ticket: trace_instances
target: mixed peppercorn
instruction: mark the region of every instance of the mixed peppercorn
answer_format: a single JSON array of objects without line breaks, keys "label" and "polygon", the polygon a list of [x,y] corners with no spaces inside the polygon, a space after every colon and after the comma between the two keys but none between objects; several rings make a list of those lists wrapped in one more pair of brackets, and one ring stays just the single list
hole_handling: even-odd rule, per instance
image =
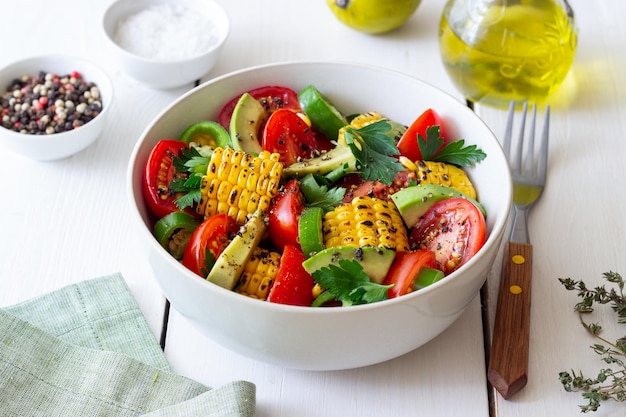
[{"label": "mixed peppercorn", "polygon": [[75,71],[65,75],[59,75],[52,73],[41,71],[35,76],[25,75],[12,81],[7,87],[6,91],[0,98],[0,107],[1,125],[5,128],[21,133],[39,135],[59,133],[71,130],[81,126],[95,118],[102,111],[102,104],[99,87],[95,83],[84,80],[81,74]]}]

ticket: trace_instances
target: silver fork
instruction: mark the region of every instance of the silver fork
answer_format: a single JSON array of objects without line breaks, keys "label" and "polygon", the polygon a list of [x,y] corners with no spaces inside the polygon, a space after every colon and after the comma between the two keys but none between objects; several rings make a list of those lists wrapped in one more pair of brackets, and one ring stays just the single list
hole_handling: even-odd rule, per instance
[{"label": "silver fork", "polygon": [[525,128],[528,105],[524,102],[519,138],[514,148],[511,142],[515,109],[515,104],[511,102],[503,143],[503,147],[510,164],[513,180],[513,222],[510,237],[504,249],[501,280],[496,311],[488,372],[488,379],[491,384],[506,400],[525,386],[527,382],[527,376],[529,345],[532,262],[532,249],[527,226],[528,212],[541,195],[546,181],[549,133],[549,119],[550,107],[546,108],[545,120],[538,151],[535,151],[535,128],[537,112],[537,105],[533,106],[529,134],[525,136]]}]

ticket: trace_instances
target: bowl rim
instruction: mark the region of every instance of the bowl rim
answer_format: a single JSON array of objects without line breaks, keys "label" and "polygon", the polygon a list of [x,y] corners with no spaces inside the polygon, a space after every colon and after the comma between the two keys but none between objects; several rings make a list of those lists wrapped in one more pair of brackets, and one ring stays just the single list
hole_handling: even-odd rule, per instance
[{"label": "bowl rim", "polygon": [[[230,35],[231,29],[230,17],[223,6],[218,2],[214,0],[203,0],[200,2],[193,0],[156,0],[158,1],[144,0],[135,1],[127,0],[116,0],[105,9],[100,22],[100,29],[108,43],[119,53],[127,59],[132,59],[145,64],[164,65],[182,64],[191,61],[203,58],[219,50],[224,44]],[[217,41],[207,50],[198,54],[184,58],[169,60],[165,60],[146,57],[132,53],[118,44],[114,38],[115,27],[119,21],[111,21],[112,33],[107,29],[107,22],[114,10],[122,4],[127,3],[132,7],[138,11],[143,10],[148,6],[159,4],[172,4],[176,5],[190,3],[202,3],[209,7],[215,8],[220,15],[215,18],[210,17],[210,21],[216,25]],[[127,17],[131,14],[127,14],[123,17]]]},{"label": "bowl rim", "polygon": [[[94,82],[100,91],[102,102],[101,112],[93,119],[80,128],[57,133],[37,135],[20,133],[0,125],[0,131],[5,138],[42,142],[48,141],[52,138],[60,140],[75,140],[69,136],[74,136],[83,128],[96,119],[100,119],[108,113],[113,101],[114,92],[114,88],[112,80],[105,70],[91,60],[71,54],[48,53],[44,54],[29,56],[16,60],[0,68],[0,74],[4,74],[11,71],[15,68],[27,65],[35,64],[39,61],[57,61],[61,59],[68,62],[74,62],[89,68],[89,72],[97,73],[98,82],[85,76],[84,80],[88,82]],[[0,86],[3,95],[6,91],[6,86]],[[37,71],[46,70],[40,67]],[[68,72],[75,70],[70,68]],[[34,74],[22,74],[17,76]]]},{"label": "bowl rim", "polygon": [[[492,135],[498,146],[500,157],[506,162],[503,150],[496,136],[491,129],[475,112],[449,93],[426,81],[399,71],[376,65],[337,60],[288,60],[250,66],[232,71],[208,80],[180,96],[158,113],[140,135],[130,155],[126,176],[126,189],[132,213],[142,233],[142,239],[146,239],[153,248],[179,271],[195,286],[211,291],[218,291],[226,297],[231,297],[236,302],[245,303],[252,308],[256,307],[275,312],[288,312],[292,314],[338,314],[358,314],[359,311],[380,309],[395,304],[411,303],[414,298],[419,298],[451,282],[463,279],[462,273],[481,260],[475,256],[460,268],[432,285],[409,294],[375,303],[349,306],[349,308],[315,308],[264,302],[248,297],[242,296],[235,292],[207,282],[180,264],[154,239],[137,206],[134,194],[134,178],[138,154],[144,138],[152,128],[171,108],[202,89],[226,79],[242,74],[270,68],[313,65],[336,66],[345,66],[385,73],[397,77],[406,78],[407,81],[420,83],[438,91],[458,103],[461,110],[471,113]],[[508,201],[508,209],[501,214],[490,232],[480,252],[485,253],[490,250],[497,250],[492,246],[498,246],[508,224],[509,213],[512,203],[512,181],[510,169],[507,162],[505,174],[508,178],[508,187],[501,191],[501,196]]]}]

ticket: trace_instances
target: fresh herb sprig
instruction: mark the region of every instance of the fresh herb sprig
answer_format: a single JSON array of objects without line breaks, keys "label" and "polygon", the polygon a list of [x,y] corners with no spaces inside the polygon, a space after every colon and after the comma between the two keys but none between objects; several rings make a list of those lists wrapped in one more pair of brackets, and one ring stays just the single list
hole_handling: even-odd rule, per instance
[{"label": "fresh herb sprig", "polygon": [[363,179],[375,181],[377,180],[387,185],[392,184],[396,174],[404,169],[396,157],[399,153],[394,140],[389,134],[392,130],[392,126],[388,121],[383,119],[357,129],[347,126],[344,129],[344,139],[346,143],[350,148],[357,161],[357,169]]},{"label": "fresh herb sprig", "polygon": [[326,179],[326,177],[320,175],[308,174],[301,181],[300,188],[304,195],[307,202],[307,206],[314,207],[320,207],[326,212],[332,211],[337,206],[341,204],[345,194],[346,189],[342,187],[332,187],[332,183]]},{"label": "fresh herb sprig", "polygon": [[169,187],[171,191],[185,193],[174,201],[177,206],[181,210],[187,207],[191,207],[195,203],[199,202],[201,198],[201,191],[200,191],[202,179],[206,172],[211,156],[203,156],[195,147],[190,147],[182,149],[179,155],[174,157],[172,163],[178,173],[184,173],[189,175],[185,178],[177,177],[170,182]]},{"label": "fresh herb sprig", "polygon": [[367,274],[363,271],[363,267],[358,261],[353,260],[342,259],[338,261],[338,265],[330,264],[326,267],[321,268],[311,274],[315,281],[337,300],[342,302],[342,306],[347,306],[377,302],[388,298],[388,290],[393,285],[383,285],[372,282]]},{"label": "fresh herb sprig", "polygon": [[435,125],[426,129],[426,139],[420,134],[417,135],[418,146],[423,160],[448,163],[460,167],[467,167],[472,166],[486,158],[486,153],[475,145],[464,146],[466,142],[462,139],[451,142],[443,147],[444,140],[440,132],[440,126]]},{"label": "fresh herb sprig", "polygon": [[588,323],[582,317],[594,311],[594,305],[598,304],[603,305],[609,304],[612,310],[617,314],[617,324],[626,324],[626,299],[624,295],[624,281],[620,274],[615,272],[607,272],[602,275],[608,282],[614,284],[614,288],[608,289],[603,285],[590,290],[582,280],[574,280],[570,278],[558,278],[566,289],[576,291],[581,301],[575,305],[574,310],[578,312],[580,321],[583,327],[600,342],[590,346],[594,352],[602,357],[602,361],[609,366],[599,369],[597,376],[590,378],[585,376],[582,371],[560,372],[559,378],[565,390],[569,392],[582,392],[582,396],[588,403],[580,406],[581,412],[597,411],[603,401],[613,400],[620,402],[626,401],[626,335],[612,342],[601,336],[602,328],[598,323]]}]

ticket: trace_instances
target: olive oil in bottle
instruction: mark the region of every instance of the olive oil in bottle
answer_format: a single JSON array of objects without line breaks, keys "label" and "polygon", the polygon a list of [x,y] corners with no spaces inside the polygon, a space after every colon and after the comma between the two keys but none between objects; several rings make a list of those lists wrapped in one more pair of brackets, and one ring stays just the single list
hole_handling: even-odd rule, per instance
[{"label": "olive oil in bottle", "polygon": [[519,103],[526,101],[542,103],[560,86],[572,65],[577,44],[577,33],[571,9],[565,0],[449,0],[444,9],[440,24],[439,37],[441,56],[447,72],[458,89],[470,100],[497,107],[507,107],[511,100]]}]

